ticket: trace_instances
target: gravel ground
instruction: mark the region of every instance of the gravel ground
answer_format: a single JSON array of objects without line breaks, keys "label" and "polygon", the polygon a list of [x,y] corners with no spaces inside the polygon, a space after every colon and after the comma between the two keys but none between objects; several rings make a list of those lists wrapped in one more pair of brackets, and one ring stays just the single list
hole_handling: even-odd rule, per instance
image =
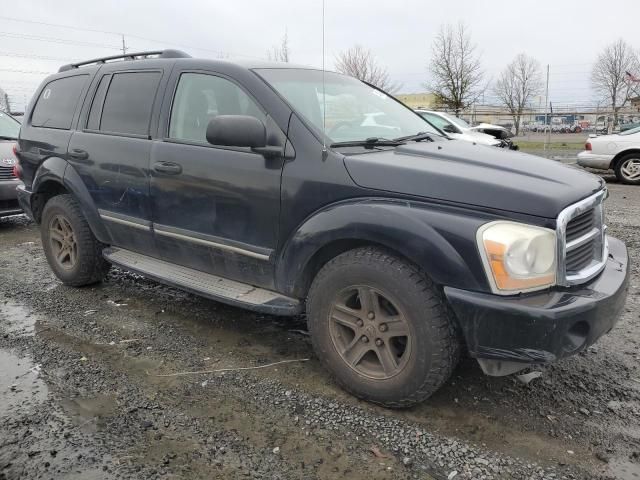
[{"label": "gravel ground", "polygon": [[[585,352],[554,365],[538,368],[543,375],[525,386],[514,377],[485,378],[473,360],[464,360],[445,387],[427,402],[406,411],[388,411],[359,401],[337,389],[312,353],[303,318],[291,319],[255,314],[209,301],[158,284],[114,268],[103,284],[79,290],[62,286],[50,273],[42,252],[37,228],[21,216],[0,220],[0,480],[31,478],[81,479],[228,478],[283,479],[316,478],[383,479],[640,479],[640,269],[640,188],[615,184],[615,178],[606,176],[611,192],[607,209],[610,233],[626,241],[634,264],[626,312],[614,330]],[[294,361],[256,370],[236,369],[290,360]],[[226,372],[173,375],[174,373],[232,369]]]}]

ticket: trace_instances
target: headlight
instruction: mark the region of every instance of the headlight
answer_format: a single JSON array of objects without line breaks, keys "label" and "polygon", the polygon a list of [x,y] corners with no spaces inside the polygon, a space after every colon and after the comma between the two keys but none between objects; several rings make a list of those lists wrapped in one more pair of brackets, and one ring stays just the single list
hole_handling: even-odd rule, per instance
[{"label": "headlight", "polygon": [[556,281],[556,234],[554,230],[506,221],[496,221],[484,225],[477,231],[477,241],[487,275],[494,293],[505,295],[542,289],[554,285]]}]

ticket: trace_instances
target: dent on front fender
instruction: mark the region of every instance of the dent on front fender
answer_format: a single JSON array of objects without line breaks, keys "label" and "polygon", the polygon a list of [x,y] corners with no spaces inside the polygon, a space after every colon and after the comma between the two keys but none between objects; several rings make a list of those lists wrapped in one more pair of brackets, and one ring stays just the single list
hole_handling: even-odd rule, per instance
[{"label": "dent on front fender", "polygon": [[420,267],[436,284],[481,291],[489,290],[475,242],[475,233],[478,227],[490,219],[487,215],[447,206],[397,200],[368,198],[341,202],[328,206],[311,216],[299,226],[283,248],[276,274],[277,286],[292,295],[304,277],[305,270],[316,253],[333,242],[352,240],[379,245],[394,251]]}]

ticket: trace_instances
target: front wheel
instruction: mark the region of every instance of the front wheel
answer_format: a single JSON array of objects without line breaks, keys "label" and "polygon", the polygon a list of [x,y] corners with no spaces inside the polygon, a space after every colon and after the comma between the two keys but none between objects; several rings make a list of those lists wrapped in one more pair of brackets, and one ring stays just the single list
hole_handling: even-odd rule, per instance
[{"label": "front wheel", "polygon": [[636,185],[640,185],[640,153],[632,153],[625,156],[618,161],[615,167],[615,174],[619,181],[626,184]]},{"label": "front wheel", "polygon": [[441,295],[429,279],[413,265],[380,249],[367,247],[346,252],[327,263],[318,274],[311,287],[307,301],[308,322],[314,348],[319,358],[344,389],[363,399],[389,407],[407,407],[428,398],[448,379],[458,360],[459,344],[454,322],[442,300]]},{"label": "front wheel", "polygon": [[100,281],[108,272],[110,265],[102,256],[103,245],[94,236],[76,200],[71,195],[65,194],[54,197],[46,203],[43,212],[41,226],[41,238],[46,258],[55,275],[66,285],[75,286],[89,285]]}]

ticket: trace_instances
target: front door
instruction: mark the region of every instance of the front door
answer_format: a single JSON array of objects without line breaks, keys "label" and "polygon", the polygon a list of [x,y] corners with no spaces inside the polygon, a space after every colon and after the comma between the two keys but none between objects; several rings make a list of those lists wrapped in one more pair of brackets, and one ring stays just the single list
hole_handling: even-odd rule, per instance
[{"label": "front door", "polygon": [[272,253],[277,245],[280,202],[280,182],[283,159],[266,158],[246,148],[224,147],[207,144],[206,129],[209,121],[217,115],[252,115],[266,123],[268,135],[283,138],[283,134],[250,95],[231,79],[208,72],[183,71],[175,73],[170,85],[176,85],[174,99],[166,99],[171,105],[168,128],[162,134],[165,138],[154,143],[151,156],[151,189],[153,228],[160,256],[168,261],[225,277],[266,287],[273,286],[273,264]]}]

